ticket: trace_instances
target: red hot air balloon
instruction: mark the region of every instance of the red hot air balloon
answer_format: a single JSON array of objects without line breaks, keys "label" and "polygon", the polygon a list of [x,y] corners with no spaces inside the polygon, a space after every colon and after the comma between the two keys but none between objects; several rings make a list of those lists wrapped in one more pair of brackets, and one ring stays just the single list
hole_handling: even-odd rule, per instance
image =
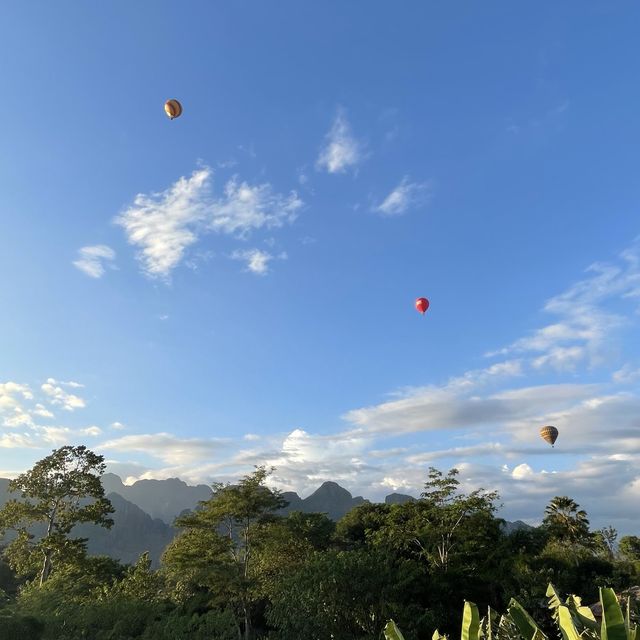
[{"label": "red hot air balloon", "polygon": [[429,300],[425,298],[421,297],[422,298],[417,298],[415,302],[415,306],[418,311],[423,314],[426,312],[429,307]]}]

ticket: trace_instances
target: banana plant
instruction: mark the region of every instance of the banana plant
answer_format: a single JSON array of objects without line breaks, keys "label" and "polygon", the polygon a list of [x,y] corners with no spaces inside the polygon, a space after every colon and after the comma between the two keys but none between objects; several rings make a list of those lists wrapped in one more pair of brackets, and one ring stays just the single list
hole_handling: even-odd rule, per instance
[{"label": "banana plant", "polygon": [[627,635],[628,640],[640,640],[640,630],[637,625],[633,625],[631,621],[631,598],[627,597],[626,613],[625,620],[625,627]]},{"label": "banana plant", "polygon": [[404,640],[404,637],[393,620],[390,620],[384,628],[384,632],[385,640]]},{"label": "banana plant", "polygon": [[602,607],[601,640],[629,640],[624,617],[617,598],[612,588],[600,588],[600,600]]},{"label": "banana plant", "polygon": [[552,584],[549,584],[546,593],[554,621],[559,628],[562,635],[563,640],[598,640],[598,626],[594,616],[590,609],[582,605],[580,598],[574,595],[569,596],[563,605],[560,596]]},{"label": "banana plant", "polygon": [[[548,584],[547,593],[549,608],[562,636],[562,640],[640,640],[640,629],[631,620],[631,599],[627,599],[625,615],[623,613],[615,593],[611,588],[600,588],[600,602],[602,609],[602,619],[599,625],[590,608],[582,605],[581,599],[574,595],[568,596],[564,602],[552,584]],[[514,599],[510,600],[506,614],[501,616],[494,633],[495,612],[488,608],[487,616],[480,621],[477,605],[465,600],[460,640],[549,640],[521,604]],[[385,640],[405,640],[394,622],[390,621],[384,629]],[[436,629],[431,640],[448,640],[447,636],[441,634]]]},{"label": "banana plant", "polygon": [[508,613],[520,634],[524,640],[547,640],[547,636],[540,630],[536,623],[520,603],[511,598],[508,608]]}]

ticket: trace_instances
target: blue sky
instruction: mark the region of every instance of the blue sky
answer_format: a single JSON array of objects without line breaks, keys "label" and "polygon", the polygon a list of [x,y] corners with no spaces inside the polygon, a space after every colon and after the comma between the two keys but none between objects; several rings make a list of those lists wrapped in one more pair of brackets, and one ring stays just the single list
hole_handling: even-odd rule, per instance
[{"label": "blue sky", "polygon": [[[0,327],[0,473],[14,475],[61,443],[84,442],[106,456],[112,469],[127,478],[180,476],[191,482],[232,479],[260,463],[275,464],[277,485],[306,495],[325,479],[337,480],[354,493],[377,499],[394,490],[418,494],[429,464],[460,467],[465,485],[499,488],[507,516],[536,521],[553,495],[572,494],[597,524],[638,532],[640,521],[626,507],[640,496],[640,402],[638,157],[640,93],[637,77],[639,8],[632,3],[495,4],[284,2],[188,3],[13,3],[5,7],[0,32],[4,116],[0,123],[0,260],[3,309]],[[553,452],[539,439],[536,428],[551,421],[562,433]],[[161,107],[170,96],[183,101],[184,114],[170,122]],[[432,306],[423,318],[412,308],[416,296],[428,296]]]}]

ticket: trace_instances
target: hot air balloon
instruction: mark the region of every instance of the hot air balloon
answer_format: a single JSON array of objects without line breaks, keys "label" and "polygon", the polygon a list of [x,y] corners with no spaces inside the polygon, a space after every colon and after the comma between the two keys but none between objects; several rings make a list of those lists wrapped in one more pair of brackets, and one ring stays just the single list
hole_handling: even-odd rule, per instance
[{"label": "hot air balloon", "polygon": [[415,306],[418,311],[423,314],[426,312],[429,307],[429,300],[425,298],[421,297],[422,298],[417,298],[415,302]]},{"label": "hot air balloon", "polygon": [[174,99],[170,99],[165,102],[164,109],[168,117],[172,120],[178,117],[182,114],[182,105],[178,100]]},{"label": "hot air balloon", "polygon": [[540,436],[548,443],[553,447],[559,433],[556,427],[552,426],[543,426],[540,430]]}]

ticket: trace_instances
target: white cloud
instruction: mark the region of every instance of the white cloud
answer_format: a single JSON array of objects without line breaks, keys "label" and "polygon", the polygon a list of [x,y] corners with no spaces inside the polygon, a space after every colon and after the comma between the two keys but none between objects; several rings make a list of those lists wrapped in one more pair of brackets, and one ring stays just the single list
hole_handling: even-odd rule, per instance
[{"label": "white cloud", "polygon": [[131,206],[115,219],[116,223],[124,228],[129,243],[138,248],[138,256],[144,272],[150,277],[167,279],[172,270],[182,262],[188,249],[208,230],[242,237],[258,229],[280,227],[293,221],[303,204],[294,191],[287,196],[276,193],[268,183],[253,186],[233,178],[226,183],[223,197],[216,199],[211,192],[212,169],[206,167],[194,171],[190,178],[181,178],[165,191],[148,195],[138,194]]},{"label": "white cloud", "polygon": [[114,430],[124,430],[126,427],[123,423],[119,422],[116,421],[116,422],[111,423],[110,428]]},{"label": "white cloud", "polygon": [[41,386],[42,391],[48,396],[51,404],[62,406],[64,410],[71,411],[85,407],[85,401],[80,397],[74,394],[69,393],[62,388],[62,386],[56,385],[55,380],[52,382],[48,381]]},{"label": "white cloud", "polygon": [[[614,264],[597,263],[587,269],[588,276],[570,287],[564,292],[549,299],[544,306],[544,311],[555,316],[557,321],[546,325],[500,350],[486,354],[490,357],[512,353],[529,354],[531,365],[537,369],[552,368],[559,371],[572,370],[581,365],[596,366],[606,362],[615,351],[614,347],[619,331],[631,324],[634,313],[638,311],[635,293],[640,285],[640,241],[636,241],[632,246],[621,253],[619,262]],[[622,307],[626,305],[629,312],[625,313]]]},{"label": "white cloud", "polygon": [[61,381],[54,379],[56,378],[49,377],[46,381],[48,384],[55,385],[65,386],[76,389],[80,388],[84,388],[85,385],[75,381]]},{"label": "white cloud", "polygon": [[37,427],[37,433],[39,434],[41,441],[39,446],[43,446],[45,444],[51,444],[57,447],[69,444],[76,434],[68,427],[60,426],[46,426],[42,427]]},{"label": "white cloud", "polygon": [[0,416],[2,416],[2,423],[4,427],[14,428],[22,426],[30,426],[33,422],[32,418],[27,409],[25,403],[33,400],[33,393],[28,385],[8,381],[4,383],[0,383]]},{"label": "white cloud", "polygon": [[0,411],[8,408],[12,409],[19,405],[20,402],[19,398],[30,400],[33,398],[33,394],[29,386],[9,381],[5,383],[0,383]]},{"label": "white cloud", "polygon": [[475,392],[484,385],[494,384],[504,377],[516,376],[520,374],[520,363],[515,360],[496,364],[486,369],[468,372],[462,376],[451,379],[444,387],[431,386],[406,390],[398,399],[372,406],[349,411],[343,416],[345,420],[367,431],[381,433],[386,432],[399,433],[468,427],[479,424],[488,424],[495,420],[515,415],[518,410],[514,403],[490,396],[480,397]]},{"label": "white cloud", "polygon": [[351,167],[357,166],[363,158],[362,146],[354,137],[344,111],[339,109],[331,128],[326,137],[325,145],[321,151],[316,164],[317,169],[324,169],[331,173],[342,173]]},{"label": "white cloud", "polygon": [[33,448],[39,446],[28,433],[4,433],[0,435],[0,448]]},{"label": "white cloud", "polygon": [[640,380],[640,368],[637,368],[627,363],[620,369],[614,372],[612,376],[613,380],[618,383],[623,384],[629,384]]},{"label": "white cloud", "polygon": [[41,417],[47,418],[51,418],[55,417],[53,413],[42,404],[38,403],[35,408],[31,413],[36,416]]},{"label": "white cloud", "polygon": [[513,470],[511,474],[512,477],[517,480],[520,480],[531,477],[534,473],[531,467],[527,463],[523,463],[516,466]]},{"label": "white cloud", "polygon": [[102,434],[102,430],[97,426],[91,426],[80,430],[80,434],[87,435],[92,437],[96,437]]},{"label": "white cloud", "polygon": [[253,249],[249,250],[241,250],[235,251],[232,255],[232,259],[239,260],[246,262],[246,271],[259,275],[266,275],[269,271],[269,264],[274,258],[274,256],[267,252],[257,249]]},{"label": "white cloud", "polygon": [[403,214],[411,207],[426,203],[430,197],[431,193],[431,187],[430,183],[424,183],[410,182],[408,176],[405,176],[395,189],[392,190],[387,196],[374,210],[386,216],[394,216]]},{"label": "white cloud", "polygon": [[303,206],[303,202],[294,191],[285,196],[273,192],[271,185],[267,183],[259,185],[251,186],[245,182],[238,183],[236,177],[227,182],[224,192],[225,196],[211,205],[209,209],[211,228],[225,233],[245,235],[255,229],[280,227],[295,220],[298,211]]},{"label": "white cloud", "polygon": [[200,438],[183,439],[168,433],[158,433],[154,434],[143,434],[129,435],[107,441],[99,445],[100,449],[114,450],[124,452],[141,452],[160,459],[169,464],[176,465],[187,464],[200,460],[206,460],[219,453],[221,449],[228,444],[228,440],[217,438],[206,439]]},{"label": "white cloud", "polygon": [[187,248],[197,241],[196,225],[206,219],[206,200],[210,184],[211,171],[208,167],[194,171],[190,178],[182,177],[163,193],[137,194],[132,205],[116,218],[115,222],[124,228],[129,242],[139,248],[138,257],[142,264],[144,272],[151,277],[166,277],[174,267],[180,263]]},{"label": "white cloud", "polygon": [[79,258],[72,264],[89,276],[95,278],[99,278],[103,276],[105,272],[105,264],[111,267],[116,255],[115,251],[107,245],[96,245],[83,247],[79,251]]}]

